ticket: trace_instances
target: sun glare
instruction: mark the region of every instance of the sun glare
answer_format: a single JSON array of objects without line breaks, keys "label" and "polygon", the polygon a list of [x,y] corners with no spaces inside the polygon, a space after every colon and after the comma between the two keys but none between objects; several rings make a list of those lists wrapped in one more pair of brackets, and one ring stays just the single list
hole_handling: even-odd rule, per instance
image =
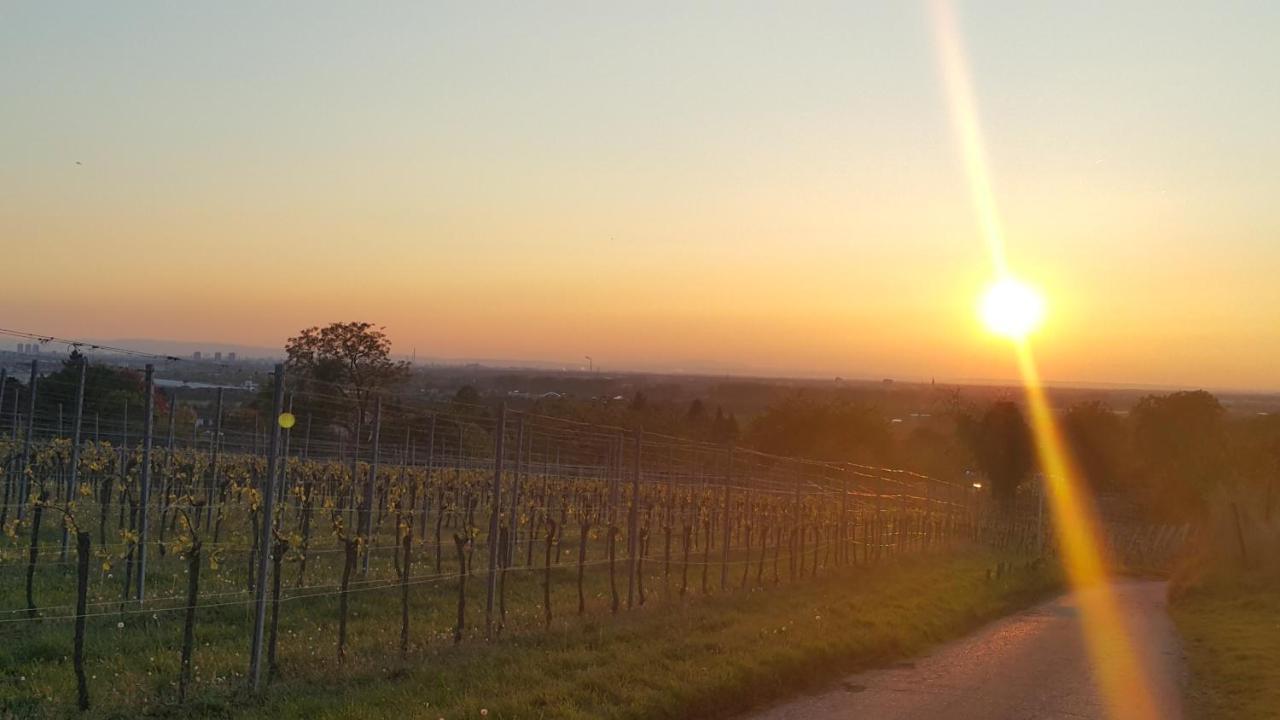
[{"label": "sun glare", "polygon": [[988,329],[995,333],[1014,340],[1021,340],[1036,329],[1043,320],[1045,307],[1043,297],[1034,288],[1012,277],[1005,277],[993,284],[983,296],[980,309],[981,316]]},{"label": "sun glare", "polygon": [[978,310],[988,329],[1012,340],[1019,365],[1037,451],[1046,480],[1048,504],[1067,577],[1079,601],[1086,644],[1110,720],[1152,720],[1173,715],[1159,707],[1152,688],[1145,659],[1135,645],[1133,633],[1106,582],[1109,572],[1103,557],[1103,535],[1097,511],[1082,488],[1083,483],[1044,390],[1027,338],[1041,323],[1045,312],[1044,299],[1035,289],[1009,275],[999,223],[999,216],[987,171],[973,94],[956,19],[949,1],[934,0],[934,14],[942,71],[963,154],[971,192],[998,280],[984,294]]}]

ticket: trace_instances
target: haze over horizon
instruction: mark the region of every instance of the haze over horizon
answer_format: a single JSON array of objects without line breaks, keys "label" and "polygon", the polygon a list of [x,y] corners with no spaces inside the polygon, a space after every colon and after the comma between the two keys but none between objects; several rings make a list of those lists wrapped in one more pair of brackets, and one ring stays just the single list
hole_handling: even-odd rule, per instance
[{"label": "haze over horizon", "polygon": [[[420,366],[458,367],[476,364],[492,369],[583,372],[590,367],[601,374],[682,375],[697,377],[713,377],[815,381],[837,379],[853,382],[877,383],[887,379],[904,383],[985,386],[1015,386],[1022,383],[1017,377],[956,377],[936,374],[906,375],[889,372],[849,372],[839,369],[825,368],[794,370],[720,362],[702,363],[698,362],[643,364],[588,364],[587,358],[534,359],[510,357],[456,357],[431,355],[393,348],[392,357],[399,359],[415,358]],[[59,338],[42,351],[52,357],[71,350],[65,341],[79,341],[125,350],[174,356],[185,361],[193,351],[201,351],[206,361],[216,352],[237,352],[239,360],[270,360],[284,357],[283,347],[248,345],[236,342],[142,338]],[[1169,391],[1198,389],[1235,394],[1280,394],[1280,389],[1264,387],[1223,387],[1188,384],[1160,384],[1119,381],[1086,381],[1067,378],[1045,378],[1045,385],[1065,388]],[[10,349],[10,342],[0,342],[0,351]],[[26,337],[12,342],[27,342]]]},{"label": "haze over horizon", "polygon": [[[0,143],[0,234],[7,238],[2,326],[74,338],[144,337],[276,347],[305,326],[361,319],[385,325],[399,354],[575,363],[585,353],[611,368],[706,366],[770,368],[773,374],[1012,379],[1019,374],[1006,342],[983,331],[973,309],[991,274],[951,128],[925,3],[833,4],[799,9],[732,3],[623,9],[578,2],[539,7],[387,4],[376,17],[351,6],[280,4],[259,8],[73,3],[10,6],[0,27],[0,88],[11,101]],[[1183,6],[1139,2],[1038,7],[1008,2],[958,6],[1012,267],[1047,296],[1050,313],[1033,341],[1043,377],[1067,382],[1280,390],[1280,204],[1280,96],[1258,69],[1280,66],[1272,3]]]}]

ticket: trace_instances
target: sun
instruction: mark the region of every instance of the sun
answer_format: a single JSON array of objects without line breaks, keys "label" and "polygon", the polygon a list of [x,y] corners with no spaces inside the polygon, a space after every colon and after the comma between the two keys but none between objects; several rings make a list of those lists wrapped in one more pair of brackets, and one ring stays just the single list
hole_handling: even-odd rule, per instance
[{"label": "sun", "polygon": [[1038,328],[1044,318],[1045,304],[1042,295],[1032,287],[1012,277],[1006,276],[989,287],[981,299],[980,312],[983,321],[989,330],[996,334],[1015,340],[1021,340]]}]

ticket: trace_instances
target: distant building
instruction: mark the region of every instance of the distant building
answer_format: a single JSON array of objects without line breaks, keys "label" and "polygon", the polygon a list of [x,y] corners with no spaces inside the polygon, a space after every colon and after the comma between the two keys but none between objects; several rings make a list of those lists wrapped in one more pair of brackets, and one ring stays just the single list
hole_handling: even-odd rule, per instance
[{"label": "distant building", "polygon": [[217,350],[214,354],[214,360],[220,362],[222,359],[222,352],[218,351]]},{"label": "distant building", "polygon": [[202,360],[202,351],[195,351],[192,355],[192,359],[196,361]]},{"label": "distant building", "polygon": [[237,359],[237,352],[227,352],[227,360],[230,362],[235,362]]}]

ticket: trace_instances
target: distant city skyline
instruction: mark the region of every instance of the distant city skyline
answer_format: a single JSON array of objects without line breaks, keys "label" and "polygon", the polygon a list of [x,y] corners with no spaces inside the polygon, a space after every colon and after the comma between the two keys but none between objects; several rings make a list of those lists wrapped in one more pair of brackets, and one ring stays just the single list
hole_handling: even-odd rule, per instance
[{"label": "distant city skyline", "polygon": [[[896,373],[845,373],[823,370],[790,372],[785,369],[727,364],[692,363],[678,364],[631,365],[627,364],[595,366],[594,371],[603,374],[640,374],[738,377],[742,378],[814,380],[826,379],[873,383],[887,380],[918,384],[939,383],[949,385],[1017,385],[1020,381],[1014,377],[957,377],[937,374],[907,375]],[[284,358],[283,343],[277,348],[229,343],[130,338],[120,339],[83,339],[82,341],[127,350],[202,362],[279,360]],[[415,359],[419,366],[457,367],[476,365],[496,369],[507,368],[534,371],[588,371],[585,359],[544,360],[515,358],[433,356],[418,354]],[[1047,385],[1065,387],[1167,391],[1190,389],[1205,389],[1210,391],[1280,393],[1280,388],[1147,383],[1130,381],[1103,381],[1066,378],[1051,378],[1046,380]],[[26,346],[41,348],[38,353],[51,359],[69,353],[71,348],[63,339],[48,343],[14,343],[18,353]],[[403,352],[393,347],[393,357],[407,360],[415,357],[414,351]],[[101,354],[112,355],[111,351],[102,349]],[[220,351],[202,348],[225,348]]]}]

